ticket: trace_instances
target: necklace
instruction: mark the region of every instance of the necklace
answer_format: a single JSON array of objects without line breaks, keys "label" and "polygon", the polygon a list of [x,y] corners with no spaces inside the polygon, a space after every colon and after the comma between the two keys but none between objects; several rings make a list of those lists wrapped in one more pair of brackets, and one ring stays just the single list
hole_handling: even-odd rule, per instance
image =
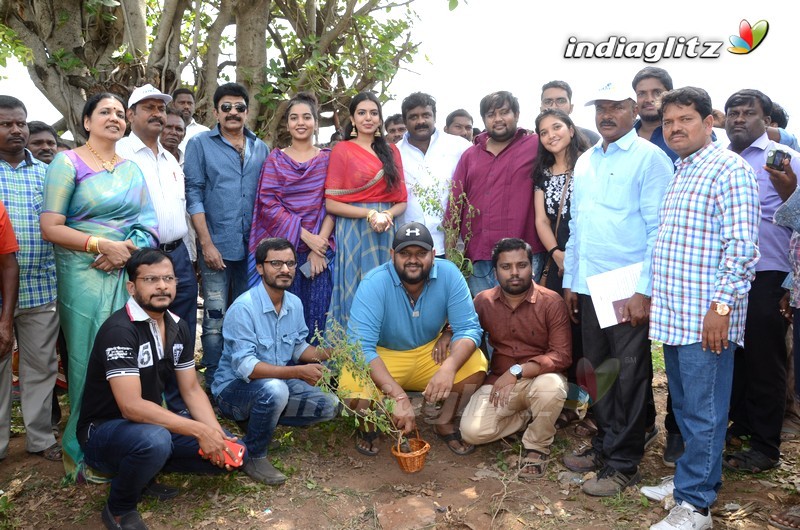
[{"label": "necklace", "polygon": [[115,166],[118,159],[116,152],[110,161],[104,160],[87,141],[85,145],[96,160],[100,163],[101,167],[110,173],[114,173]]}]

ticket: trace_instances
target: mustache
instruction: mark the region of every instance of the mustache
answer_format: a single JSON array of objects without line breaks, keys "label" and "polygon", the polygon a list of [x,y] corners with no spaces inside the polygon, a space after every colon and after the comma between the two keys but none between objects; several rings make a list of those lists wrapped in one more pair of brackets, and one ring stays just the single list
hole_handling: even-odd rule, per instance
[{"label": "mustache", "polygon": [[163,126],[165,124],[164,120],[159,117],[153,117],[148,120],[148,123],[157,123]]},{"label": "mustache", "polygon": [[242,118],[237,115],[230,115],[225,118],[226,121],[233,121],[242,122]]},{"label": "mustache", "polygon": [[601,120],[600,126],[616,126],[618,125],[614,122],[610,120],[603,120],[602,122]]},{"label": "mustache", "polygon": [[414,128],[415,131],[424,130],[428,130],[430,127],[427,125],[419,125]]}]

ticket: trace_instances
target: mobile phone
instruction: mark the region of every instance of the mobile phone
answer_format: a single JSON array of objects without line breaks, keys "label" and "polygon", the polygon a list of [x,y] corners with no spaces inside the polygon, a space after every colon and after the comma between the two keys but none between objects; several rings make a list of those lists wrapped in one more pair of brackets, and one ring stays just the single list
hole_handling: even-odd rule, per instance
[{"label": "mobile phone", "polygon": [[[300,271],[305,277],[310,278],[311,276],[311,263],[310,259],[304,263],[299,269]],[[326,267],[329,262],[327,258],[325,258]]]},{"label": "mobile phone", "polygon": [[[226,464],[232,467],[240,467],[243,463],[243,459],[245,451],[245,447],[241,444],[226,439],[225,442],[233,456],[227,451],[225,451],[225,464]],[[198,450],[201,456],[206,456],[202,448]]]},{"label": "mobile phone", "polygon": [[784,170],[783,163],[785,159],[791,161],[791,155],[783,150],[777,149],[773,149],[768,152],[768,156],[766,160],[766,166],[770,168],[782,171]]}]

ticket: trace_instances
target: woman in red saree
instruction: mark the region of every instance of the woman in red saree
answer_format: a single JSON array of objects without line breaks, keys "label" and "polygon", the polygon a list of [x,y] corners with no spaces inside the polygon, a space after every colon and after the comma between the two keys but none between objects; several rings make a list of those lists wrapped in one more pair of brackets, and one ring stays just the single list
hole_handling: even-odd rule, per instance
[{"label": "woman in red saree", "polygon": [[386,142],[382,132],[382,117],[380,104],[376,96],[368,91],[354,96],[349,108],[351,118],[345,129],[345,140],[337,144],[331,153],[325,187],[326,211],[335,217],[336,260],[333,269],[333,289],[329,317],[345,329],[354,294],[363,276],[372,269],[390,259],[390,249],[394,234],[394,218],[405,211],[407,196],[400,154],[395,146]]}]

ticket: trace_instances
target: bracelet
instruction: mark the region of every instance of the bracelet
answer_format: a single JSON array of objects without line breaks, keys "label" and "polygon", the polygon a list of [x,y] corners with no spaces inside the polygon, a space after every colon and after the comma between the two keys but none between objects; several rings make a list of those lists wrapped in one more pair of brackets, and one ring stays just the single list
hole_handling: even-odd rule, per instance
[{"label": "bracelet", "polygon": [[377,210],[373,209],[370,209],[367,214],[365,218],[369,221],[371,221],[373,216],[378,214]]},{"label": "bracelet", "polygon": [[392,213],[388,210],[383,210],[385,211],[379,212],[381,213],[388,216],[390,221],[393,221],[394,217]]},{"label": "bracelet", "polygon": [[86,251],[93,254],[100,254],[99,245],[99,239],[95,236],[90,236],[86,244]]},{"label": "bracelet", "polygon": [[89,243],[93,236],[88,236],[85,242],[84,246],[84,250],[85,252],[89,252]]}]

